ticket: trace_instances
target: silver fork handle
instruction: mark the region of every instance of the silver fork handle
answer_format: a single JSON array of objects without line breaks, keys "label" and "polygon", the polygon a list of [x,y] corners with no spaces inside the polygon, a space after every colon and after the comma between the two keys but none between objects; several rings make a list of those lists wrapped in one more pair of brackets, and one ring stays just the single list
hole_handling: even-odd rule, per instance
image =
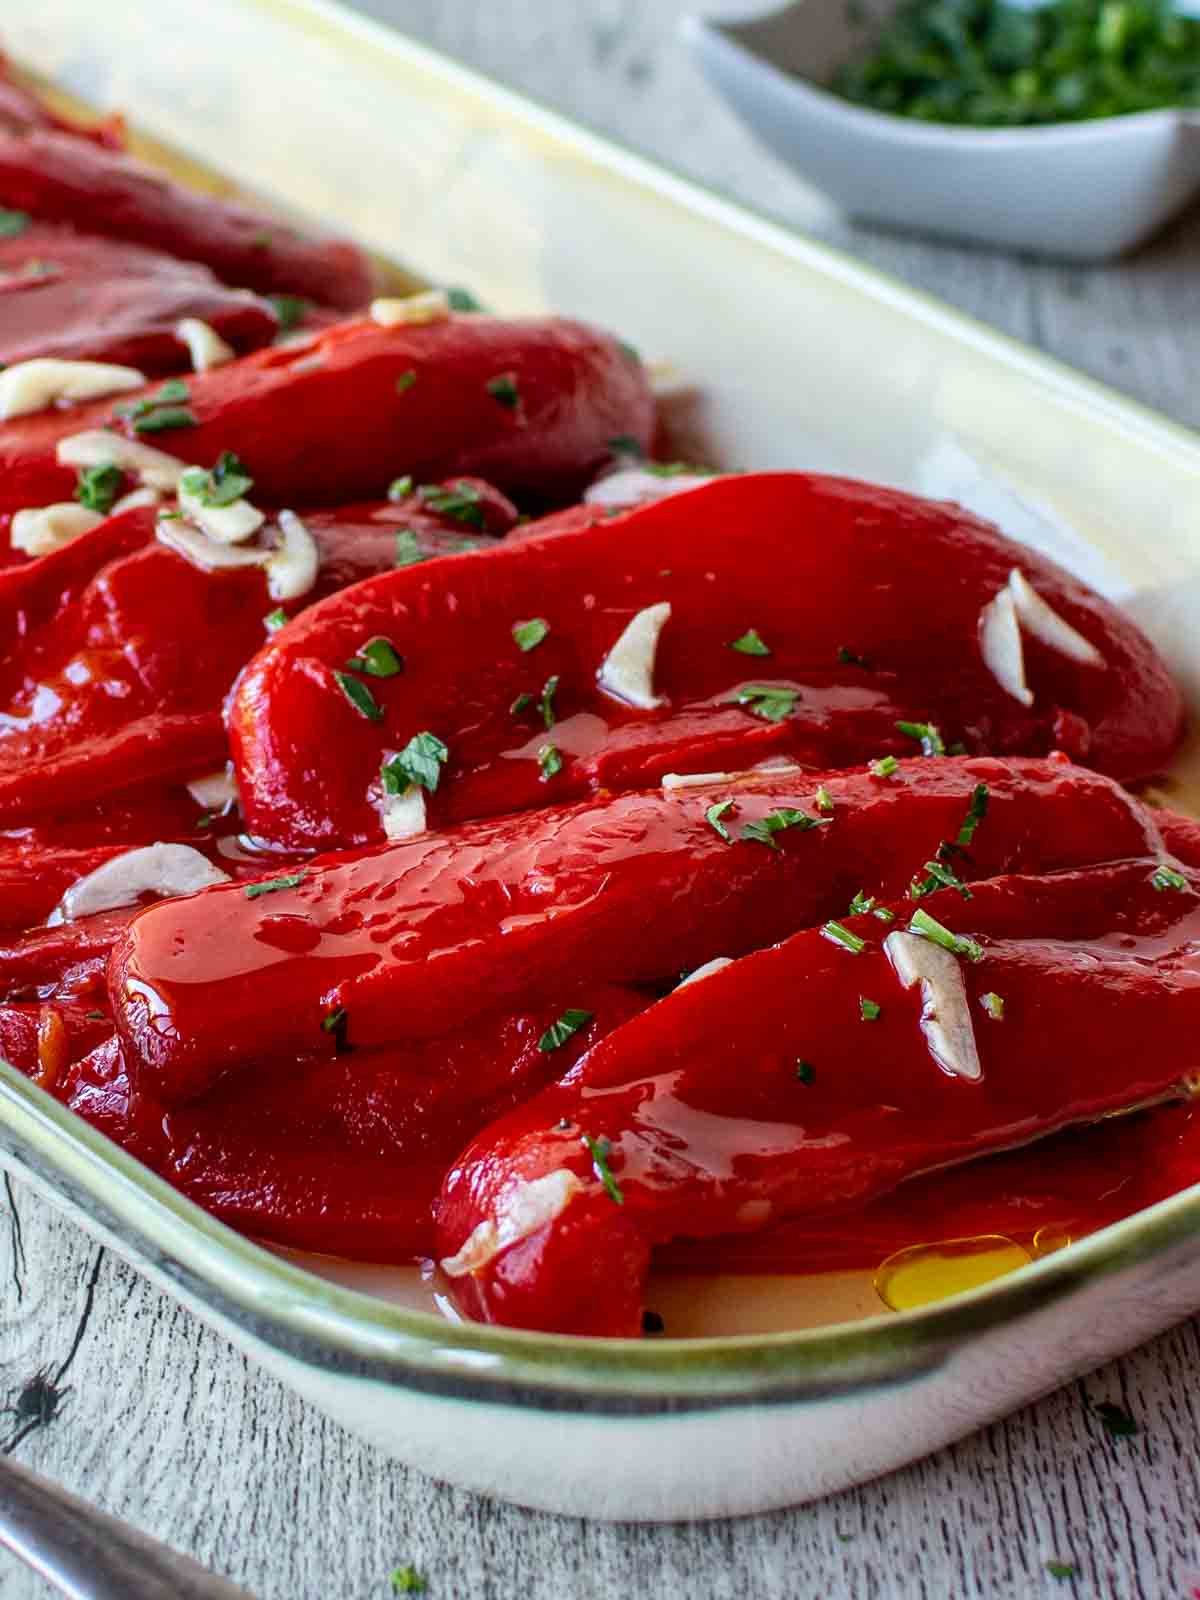
[{"label": "silver fork handle", "polygon": [[192,1560],[84,1502],[9,1459],[0,1457],[0,1542],[71,1600],[254,1600],[247,1591],[211,1573]]}]

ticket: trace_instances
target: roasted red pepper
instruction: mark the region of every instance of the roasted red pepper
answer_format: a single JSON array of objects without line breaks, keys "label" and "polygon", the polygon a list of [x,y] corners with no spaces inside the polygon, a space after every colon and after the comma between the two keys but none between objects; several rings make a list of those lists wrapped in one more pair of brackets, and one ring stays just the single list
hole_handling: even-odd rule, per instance
[{"label": "roasted red pepper", "polygon": [[[1099,769],[1127,780],[1161,770],[1181,737],[1181,698],[1158,655],[1130,621],[1062,571],[961,510],[866,485],[796,473],[732,477],[567,536],[520,540],[475,561],[390,573],[312,609],[250,664],[230,709],[230,735],[248,820],[255,834],[294,847],[367,843],[384,835],[378,800],[382,764],[418,733],[431,732],[449,749],[448,763],[426,805],[434,826],[657,782],[665,773],[742,767],[785,754],[816,768],[851,765],[920,748],[920,725],[931,723],[942,746],[1037,754],[1061,745]],[[1028,705],[999,683],[980,646],[981,614],[998,599],[1006,602],[1015,568],[1094,658],[1085,662],[1024,634]],[[662,703],[640,710],[597,682],[602,666],[633,617],[670,604],[647,685]],[[336,676],[366,637],[390,638],[408,669],[378,688],[379,718],[368,721],[348,703]]]},{"label": "roasted red pepper", "polygon": [[[979,829],[961,870],[971,875],[1065,867],[1145,853],[1158,842],[1147,812],[1110,782],[1061,762],[916,759],[885,780],[866,774],[764,774],[724,786],[635,795],[475,824],[402,844],[313,861],[298,882],[251,901],[234,887],[151,908],[135,919],[114,955],[110,979],[114,1011],[134,1068],[168,1105],[191,1098],[259,1054],[263,1037],[283,1056],[308,1048],[331,1012],[345,1011],[349,1038],[357,1047],[452,1035],[499,1005],[519,1007],[535,995],[586,1008],[589,983],[656,985],[715,957],[737,955],[844,911],[856,890],[896,896],[962,828],[983,784],[990,826]],[[762,830],[779,814],[794,813],[792,826]]]},{"label": "roasted red pepper", "polygon": [[[898,904],[891,931],[868,914],[847,920],[838,933],[812,929],[684,987],[599,1043],[566,1079],[485,1132],[450,1171],[439,1208],[439,1247],[460,1307],[482,1319],[563,1332],[632,1335],[641,1329],[641,1286],[653,1244],[670,1239],[746,1232],[888,1190],[905,1178],[1136,1105],[1184,1093],[1188,1043],[1200,1019],[1193,945],[1200,928],[1196,879],[1182,873],[1164,890],[1155,858],[1111,866],[977,884],[969,901],[946,889],[928,902],[951,949],[907,929],[912,907]],[[906,979],[898,939],[949,961],[962,1003]],[[972,1044],[947,1048],[943,1035],[962,1026]]]},{"label": "roasted red pepper", "polygon": [[367,255],[350,242],[306,234],[275,217],[230,198],[197,193],[121,151],[65,131],[28,126],[18,132],[0,132],[0,204],[47,222],[66,222],[86,232],[146,246],[182,259],[204,263],[224,282],[258,291],[295,294],[344,310],[358,309],[369,300],[377,278]]},{"label": "roasted red pepper", "polygon": [[200,263],[179,260],[148,248],[79,233],[60,225],[31,223],[12,227],[0,241],[0,361],[7,365],[37,357],[116,362],[153,375],[191,370],[189,347],[178,337],[177,324],[184,317],[202,320],[239,354],[270,343],[279,329],[278,316],[269,302],[246,291],[225,287]]},{"label": "roasted red pepper", "polygon": [[616,430],[649,439],[654,407],[643,370],[610,335],[561,319],[504,320],[464,314],[421,326],[381,326],[370,320],[336,323],[305,342],[260,351],[188,380],[186,400],[157,405],[158,387],[14,419],[0,431],[0,509],[15,510],[70,498],[76,473],[56,463],[56,448],[65,437],[101,428],[153,445],[185,461],[211,467],[225,450],[247,463],[263,504],[326,505],[385,493],[393,479],[405,473],[422,482],[477,472],[506,490],[552,499],[570,497],[608,457],[608,442]]}]

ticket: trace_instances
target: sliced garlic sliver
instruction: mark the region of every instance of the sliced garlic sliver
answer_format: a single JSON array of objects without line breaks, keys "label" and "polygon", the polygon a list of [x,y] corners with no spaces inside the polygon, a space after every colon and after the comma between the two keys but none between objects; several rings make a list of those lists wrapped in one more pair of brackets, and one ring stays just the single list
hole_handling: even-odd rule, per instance
[{"label": "sliced garlic sliver", "polygon": [[646,501],[682,493],[713,483],[717,476],[712,474],[680,474],[668,476],[654,473],[639,467],[628,467],[609,474],[592,484],[584,493],[584,502],[591,504],[618,506],[631,506]]},{"label": "sliced garlic sliver", "polygon": [[1009,578],[1009,588],[1019,622],[1035,637],[1052,649],[1069,658],[1088,665],[1105,666],[1104,658],[1097,648],[1054,610],[1030,584],[1020,569],[1013,569]]},{"label": "sliced garlic sliver", "polygon": [[10,537],[12,547],[32,557],[43,556],[63,547],[98,525],[104,518],[98,513],[73,502],[61,502],[35,509],[28,509],[17,512],[12,519]]},{"label": "sliced garlic sliver", "polygon": [[222,809],[237,802],[238,793],[231,764],[227,764],[225,768],[190,781],[186,786],[189,794],[197,804],[207,810]]},{"label": "sliced garlic sliver", "polygon": [[77,403],[140,388],[148,381],[143,373],[131,367],[98,362],[36,358],[9,366],[0,375],[0,421],[37,412],[57,402]]},{"label": "sliced garlic sliver", "polygon": [[583,1186],[577,1175],[566,1169],[558,1169],[540,1178],[518,1184],[500,1199],[495,1220],[487,1219],[477,1225],[456,1254],[440,1261],[441,1270],[451,1277],[461,1277],[481,1269],[503,1250],[529,1236],[558,1217]]},{"label": "sliced garlic sliver", "polygon": [[219,543],[180,516],[160,516],[156,523],[156,537],[161,543],[174,550],[200,569],[206,571],[257,566],[265,568],[275,553],[262,549],[250,549]]},{"label": "sliced garlic sliver", "polygon": [[451,313],[447,291],[440,289],[433,289],[402,297],[388,297],[375,299],[371,302],[369,310],[372,320],[383,326],[428,324],[448,319]]},{"label": "sliced garlic sliver", "polygon": [[697,787],[705,788],[721,785],[733,779],[737,775],[727,772],[707,772],[687,774],[669,773],[662,776],[661,786],[664,791]]},{"label": "sliced garlic sliver", "polygon": [[237,353],[210,325],[198,318],[182,318],[176,325],[175,332],[180,341],[187,346],[194,372],[204,372],[234,359]]},{"label": "sliced garlic sliver", "polygon": [[713,959],[694,970],[681,980],[673,992],[677,993],[681,989],[693,983],[700,981],[733,964],[733,958],[718,957]]},{"label": "sliced garlic sliver", "polygon": [[269,555],[266,565],[269,593],[274,600],[283,601],[299,598],[310,591],[316,582],[320,568],[320,552],[315,539],[299,518],[290,509],[279,512],[278,523],[283,542]]},{"label": "sliced garlic sliver", "polygon": [[48,920],[51,925],[72,921],[104,911],[135,905],[144,893],[166,898],[189,894],[229,880],[228,875],[217,868],[197,850],[185,845],[159,842],[115,857],[72,885]]},{"label": "sliced garlic sliver", "polygon": [[165,452],[107,430],[89,430],[63,438],[56,448],[56,459],[60,465],[81,468],[113,465],[135,476],[147,487],[173,492],[187,464]]},{"label": "sliced garlic sliver", "polygon": [[657,648],[662,629],[672,614],[670,602],[661,602],[640,610],[629,622],[601,665],[597,676],[600,688],[638,708],[650,710],[665,704],[665,697],[655,696],[653,682]]},{"label": "sliced garlic sliver", "polygon": [[411,785],[402,794],[394,795],[385,794],[380,804],[380,813],[385,835],[391,842],[415,837],[427,831],[427,821],[425,795],[419,786]]},{"label": "sliced garlic sliver", "polygon": [[[178,492],[179,506],[187,518],[199,527],[211,538],[223,544],[238,544],[252,537],[267,519],[245,499],[240,498],[222,506],[212,506],[205,504],[202,494],[194,493],[189,487],[189,472],[185,471],[180,480]],[[202,469],[193,469],[206,484],[210,481],[210,475]]]},{"label": "sliced garlic sliver", "polygon": [[979,645],[985,665],[1004,690],[1027,707],[1032,706],[1034,698],[1026,680],[1022,642],[1014,599],[1010,588],[1003,588],[984,606],[979,619]]},{"label": "sliced garlic sliver", "polygon": [[941,1068],[949,1075],[974,1080],[981,1079],[982,1072],[961,964],[953,952],[910,932],[895,931],[884,940],[884,949],[903,988],[908,989],[920,981],[923,1004],[921,1025],[930,1053]]}]

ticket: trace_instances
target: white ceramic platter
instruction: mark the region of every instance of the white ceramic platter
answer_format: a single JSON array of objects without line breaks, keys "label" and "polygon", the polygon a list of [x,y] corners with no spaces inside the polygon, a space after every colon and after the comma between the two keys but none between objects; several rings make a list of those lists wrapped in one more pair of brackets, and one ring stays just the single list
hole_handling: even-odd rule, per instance
[{"label": "white ceramic platter", "polygon": [[[96,105],[125,107],[139,129],[290,208],[332,221],[424,279],[467,285],[497,311],[557,309],[615,325],[649,357],[667,360],[696,387],[697,402],[679,419],[689,450],[727,465],[830,469],[962,500],[1044,547],[1130,607],[1165,650],[1195,702],[1200,702],[1200,443],[1190,434],[875,273],[735,207],[382,29],[312,0],[157,0],[150,20],[141,0],[109,0],[99,24],[92,0],[41,0],[4,18],[5,42],[19,61]],[[570,1340],[459,1325],[352,1286],[339,1266],[280,1259],[217,1224],[21,1077],[0,1063],[0,1147],[70,1214],[318,1406],[400,1458],[444,1478],[524,1503],[584,1515],[649,1519],[760,1510],[814,1496],[878,1473],[959,1436],[1200,1308],[1200,1190],[1188,1192],[989,1286],[923,1311],[784,1333],[633,1342]],[[1175,783],[1185,802],[1192,787],[1186,760]]]}]

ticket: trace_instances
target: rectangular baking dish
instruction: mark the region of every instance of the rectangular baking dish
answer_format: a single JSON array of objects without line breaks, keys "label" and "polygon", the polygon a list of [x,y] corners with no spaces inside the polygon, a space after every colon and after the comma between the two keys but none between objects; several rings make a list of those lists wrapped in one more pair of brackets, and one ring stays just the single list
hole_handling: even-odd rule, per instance
[{"label": "rectangular baking dish", "polygon": [[[203,182],[219,173],[285,207],[350,232],[418,280],[466,285],[498,312],[556,310],[615,325],[650,358],[670,362],[693,392],[673,404],[673,423],[688,452],[730,466],[829,469],[962,500],[1048,550],[1130,608],[1166,652],[1194,704],[1200,697],[1200,440],[1185,430],[864,267],[731,204],[386,30],[319,0],[158,0],[149,18],[139,0],[110,0],[100,25],[90,0],[45,0],[5,19],[5,43],[20,64],[96,106],[126,108],[136,129],[180,155]],[[631,1343],[563,1339],[459,1325],[345,1287],[332,1265],[321,1274],[262,1250],[212,1220],[12,1070],[0,1063],[0,1144],[17,1171],[284,1381],[395,1457],[472,1488],[569,1514],[646,1519],[748,1512],[791,1503],[859,1481],[956,1438],[1200,1308],[1200,1189],[1182,1194],[992,1285],[922,1311],[782,1334]],[[1196,756],[1189,752],[1170,781],[1176,804],[1189,804]]]}]

